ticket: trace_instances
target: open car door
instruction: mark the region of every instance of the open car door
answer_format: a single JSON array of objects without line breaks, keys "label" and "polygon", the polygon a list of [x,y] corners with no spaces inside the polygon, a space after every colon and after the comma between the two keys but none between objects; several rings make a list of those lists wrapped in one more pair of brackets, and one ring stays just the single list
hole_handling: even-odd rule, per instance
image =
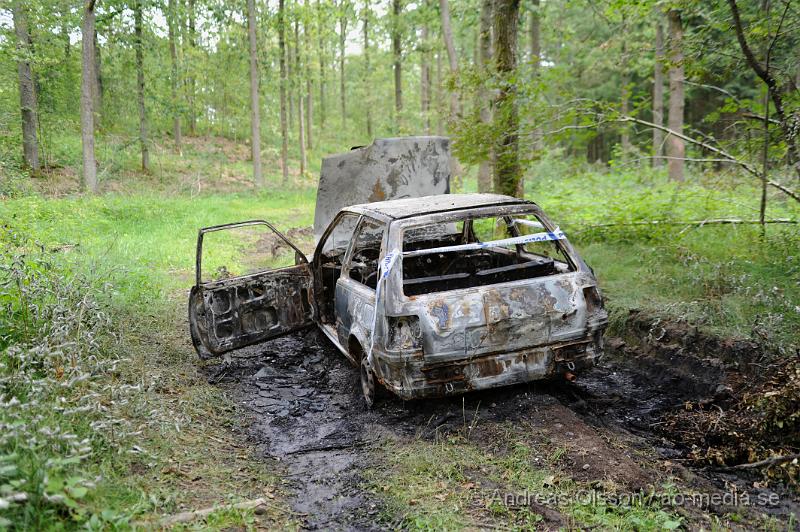
[{"label": "open car door", "polygon": [[[200,229],[197,242],[196,269],[196,282],[191,290],[188,308],[191,337],[198,355],[204,359],[221,355],[232,350],[260,342],[300,329],[313,323],[315,313],[311,267],[303,253],[282,234],[266,221],[253,220]],[[204,262],[204,240],[206,249]]]}]

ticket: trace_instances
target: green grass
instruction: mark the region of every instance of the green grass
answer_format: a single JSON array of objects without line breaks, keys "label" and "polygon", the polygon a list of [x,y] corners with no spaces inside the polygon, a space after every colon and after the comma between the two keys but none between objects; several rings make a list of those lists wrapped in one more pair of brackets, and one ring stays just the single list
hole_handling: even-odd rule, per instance
[{"label": "green grass", "polygon": [[[759,225],[707,225],[703,227],[684,224],[657,226],[625,225],[601,227],[597,224],[628,224],[632,222],[656,220],[678,222],[731,218],[746,220],[757,219],[759,191],[751,179],[727,175],[697,175],[680,184],[668,181],[663,174],[649,171],[587,171],[576,175],[542,178],[528,183],[528,196],[541,205],[553,220],[560,224],[598,275],[612,308],[624,314],[630,308],[648,309],[657,315],[683,319],[721,334],[754,337],[781,346],[797,344],[800,338],[800,225],[769,225],[763,238]],[[770,192],[767,219],[784,218],[800,220],[800,203]]]},{"label": "green grass", "polygon": [[[374,491],[386,501],[386,520],[402,516],[401,526],[414,530],[452,530],[494,527],[518,530],[530,530],[542,525],[545,517],[537,512],[537,506],[526,504],[528,500],[549,501],[548,508],[561,515],[562,527],[626,530],[654,530],[673,529],[681,525],[682,519],[672,512],[664,509],[655,501],[649,504],[612,504],[601,497],[588,497],[593,488],[588,483],[574,481],[543,455],[547,449],[533,447],[524,428],[516,425],[497,428],[504,435],[495,437],[496,444],[472,441],[462,435],[453,435],[430,442],[418,440],[405,444],[389,444],[380,450],[382,467],[369,472],[368,478]],[[546,528],[554,526],[551,521]]]},{"label": "green grass", "polygon": [[253,194],[237,193],[192,198],[184,196],[168,197],[147,194],[133,195],[78,196],[60,199],[45,199],[35,196],[7,200],[0,205],[0,216],[8,226],[32,235],[47,246],[79,261],[93,260],[109,271],[116,271],[116,287],[125,302],[140,300],[145,293],[149,296],[166,291],[187,288],[193,283],[197,231],[200,227],[251,219],[267,219],[283,230],[293,227],[309,227],[313,220],[313,192],[306,190],[285,192]]}]

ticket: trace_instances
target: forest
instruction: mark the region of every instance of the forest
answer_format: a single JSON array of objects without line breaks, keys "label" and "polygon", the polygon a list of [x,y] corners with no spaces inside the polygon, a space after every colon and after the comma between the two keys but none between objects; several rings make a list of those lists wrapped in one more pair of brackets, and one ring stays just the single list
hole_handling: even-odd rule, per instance
[{"label": "forest", "polygon": [[[800,512],[800,2],[784,0],[4,0],[0,5],[0,529],[260,528],[437,529],[795,529]],[[539,384],[428,402],[389,401],[370,412],[352,404],[358,377],[323,336],[303,331],[229,361],[198,361],[189,338],[185,303],[194,278],[197,229],[247,219],[268,219],[306,253],[314,249],[312,226],[321,158],[390,137],[444,135],[451,140],[451,193],[492,192],[536,201],[568,235],[599,279],[610,321],[605,341],[608,361],[571,385]],[[750,502],[675,503],[675,497],[731,495],[748,495]]]}]

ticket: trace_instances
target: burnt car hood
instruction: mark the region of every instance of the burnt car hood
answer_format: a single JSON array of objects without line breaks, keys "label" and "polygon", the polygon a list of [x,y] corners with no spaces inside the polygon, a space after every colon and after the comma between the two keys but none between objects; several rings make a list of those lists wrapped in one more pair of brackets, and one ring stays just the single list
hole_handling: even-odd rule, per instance
[{"label": "burnt car hood", "polygon": [[342,208],[357,204],[403,198],[410,198],[449,193],[451,170],[449,138],[437,136],[418,136],[412,137],[377,139],[368,146],[355,148],[349,152],[325,157],[322,162],[315,213],[314,226],[315,241],[318,241],[325,229]]}]

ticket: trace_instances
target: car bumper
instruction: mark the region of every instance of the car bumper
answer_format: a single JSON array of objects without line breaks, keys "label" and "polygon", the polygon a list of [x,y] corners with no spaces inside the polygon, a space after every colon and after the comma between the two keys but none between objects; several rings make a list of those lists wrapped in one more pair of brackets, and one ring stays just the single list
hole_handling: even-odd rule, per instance
[{"label": "car bumper", "polygon": [[593,366],[603,353],[602,332],[588,339],[548,345],[512,352],[501,352],[434,363],[427,363],[422,355],[407,357],[376,357],[380,371],[379,379],[385,387],[403,399],[409,399],[455,395],[471,391],[488,389],[563,376],[568,372],[575,373]]}]

